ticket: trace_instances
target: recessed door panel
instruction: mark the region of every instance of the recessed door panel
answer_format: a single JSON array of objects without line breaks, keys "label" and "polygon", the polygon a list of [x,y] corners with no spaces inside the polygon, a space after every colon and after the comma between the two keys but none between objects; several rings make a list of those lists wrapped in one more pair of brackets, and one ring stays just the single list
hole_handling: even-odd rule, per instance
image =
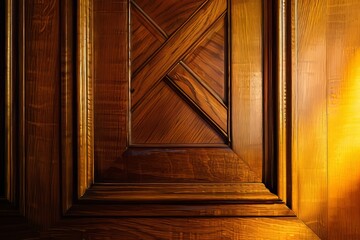
[{"label": "recessed door panel", "polygon": [[[180,182],[261,182],[262,141],[260,136],[254,134],[262,131],[261,110],[262,84],[251,82],[246,78],[232,77],[232,61],[231,57],[232,31],[231,25],[236,17],[231,16],[231,3],[225,0],[169,1],[162,0],[150,1],[135,0],[129,1],[106,1],[94,0],[93,5],[93,56],[94,60],[93,111],[95,178],[96,182],[146,183],[151,182],[175,183]],[[244,142],[250,142],[255,139],[252,149],[259,149],[256,168],[247,163],[248,151],[240,152],[232,149],[242,149]],[[249,116],[254,117],[253,124],[254,129],[244,133],[232,132],[242,124],[248,124]],[[234,110],[253,103],[256,114],[245,113],[239,117],[239,113],[232,115]],[[238,94],[245,89],[232,91],[232,85],[254,91],[247,96]]]}]

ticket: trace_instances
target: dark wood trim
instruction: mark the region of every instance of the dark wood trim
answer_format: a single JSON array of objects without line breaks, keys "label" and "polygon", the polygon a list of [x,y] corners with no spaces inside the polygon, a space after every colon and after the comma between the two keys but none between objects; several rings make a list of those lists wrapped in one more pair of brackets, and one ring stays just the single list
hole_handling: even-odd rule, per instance
[{"label": "dark wood trim", "polygon": [[74,155],[75,151],[73,142],[75,138],[74,127],[76,120],[73,107],[73,103],[76,102],[74,95],[74,79],[75,65],[74,41],[74,37],[76,34],[74,26],[74,15],[75,17],[74,1],[70,0],[61,1],[60,13],[61,17],[61,99],[61,166],[62,176],[67,176],[62,178],[61,182],[62,186],[62,210],[64,213],[72,206],[74,188],[76,185],[73,177],[74,169],[73,163],[74,161]]},{"label": "dark wood trim", "polygon": [[263,124],[264,128],[264,156],[263,181],[270,190],[275,193],[277,192],[277,188],[276,173],[277,175],[276,162],[277,157],[275,149],[276,139],[276,121],[275,117],[276,109],[275,93],[276,85],[276,78],[274,68],[276,65],[276,38],[275,34],[276,32],[274,28],[276,25],[274,10],[276,13],[276,8],[274,5],[274,1],[263,1],[263,53],[263,71],[264,87],[263,85],[264,101],[263,110],[264,116],[264,120]]},{"label": "dark wood trim", "polygon": [[22,142],[23,138],[22,130],[23,116],[21,101],[25,95],[21,87],[23,83],[22,74],[23,60],[21,55],[23,52],[23,36],[21,31],[17,31],[23,26],[22,3],[12,0],[7,0],[4,5],[5,33],[4,45],[5,49],[4,53],[5,65],[4,69],[5,81],[4,92],[0,94],[4,97],[4,113],[0,113],[4,116],[4,145],[4,154],[1,160],[4,160],[3,166],[5,167],[5,181],[1,183],[4,184],[5,193],[4,197],[0,201],[0,215],[24,215],[24,198],[25,186],[23,181],[24,177],[24,162],[22,158],[24,151]]},{"label": "dark wood trim", "polygon": [[114,203],[95,203],[92,201],[83,201],[74,204],[66,213],[65,216],[72,217],[79,217],[83,216],[94,217],[217,217],[278,217],[282,216],[295,217],[294,212],[281,202],[271,202],[248,203],[232,202],[223,203],[219,202],[199,203],[181,203],[177,202],[171,204],[167,203],[152,203],[142,204],[134,203],[130,204]]}]

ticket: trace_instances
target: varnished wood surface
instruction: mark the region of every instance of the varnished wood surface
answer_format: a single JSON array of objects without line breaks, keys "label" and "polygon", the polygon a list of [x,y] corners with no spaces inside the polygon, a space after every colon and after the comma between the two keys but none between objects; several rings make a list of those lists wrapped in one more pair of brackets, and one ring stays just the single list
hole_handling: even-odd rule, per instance
[{"label": "varnished wood surface", "polygon": [[158,204],[113,204],[92,204],[91,202],[87,204],[74,204],[65,215],[69,217],[78,217],[82,216],[93,217],[169,217],[238,217],[286,217],[284,216],[295,217],[295,214],[281,202],[263,201],[264,202],[252,203],[229,203],[225,204],[213,203],[195,203],[173,204],[164,203]]},{"label": "varnished wood surface", "polygon": [[295,218],[199,218],[195,219],[181,218],[139,218],[106,219],[102,218],[67,220],[61,225],[54,228],[42,236],[51,237],[55,239],[132,239],[199,239],[203,240],[232,239],[291,239],[302,240],[320,239],[312,232],[300,221]]},{"label": "varnished wood surface", "polygon": [[[204,1],[204,5],[200,5],[201,1],[195,2],[173,2],[157,1],[150,4],[140,1],[131,1],[130,30],[131,38],[130,61],[132,72],[131,94],[135,96],[137,90],[134,85],[141,87],[148,85],[144,91],[140,101],[134,100],[132,111],[135,113],[131,116],[132,124],[129,129],[131,144],[168,144],[188,144],[205,143],[209,137],[199,132],[195,133],[191,126],[188,132],[181,134],[178,130],[182,131],[189,120],[188,115],[193,116],[191,109],[185,111],[179,110],[177,114],[176,109],[180,108],[178,98],[173,92],[168,92],[162,85],[163,93],[158,86],[164,81],[175,88],[177,94],[186,99],[189,105],[199,111],[199,116],[209,122],[213,128],[223,134],[227,139],[228,125],[228,110],[226,106],[225,92],[228,84],[227,76],[224,72],[228,63],[225,59],[227,51],[227,20],[224,16],[217,18],[222,12],[212,8],[213,3]],[[178,31],[172,36],[168,36],[164,20],[168,19],[166,24],[171,24],[175,15],[178,23],[184,17],[184,24],[177,25]],[[196,128],[210,128],[207,124],[199,119]],[[138,76],[144,69],[149,72],[150,76],[144,75]],[[150,75],[159,70],[163,71],[162,75]],[[180,61],[183,59],[189,63],[189,66]],[[203,28],[198,28],[195,24],[203,25]],[[161,96],[168,96],[165,102]],[[208,22],[203,22],[205,18],[209,18]],[[165,114],[158,115],[164,109]],[[156,64],[159,59],[164,62]],[[177,57],[173,58],[175,50]],[[159,135],[165,135],[160,140]],[[213,143],[211,137],[208,143]],[[201,141],[193,138],[205,139]],[[171,122],[177,123],[175,127]],[[165,68],[162,64],[168,64]],[[197,30],[194,32],[188,29]],[[173,103],[177,103],[176,108]]]},{"label": "varnished wood surface", "polygon": [[130,58],[131,66],[132,74],[159,48],[166,38],[161,34],[162,32],[157,29],[147,17],[143,11],[138,8],[136,4],[131,4],[131,17],[130,21],[131,27],[131,54]]},{"label": "varnished wood surface", "polygon": [[262,145],[263,132],[262,123],[262,107],[263,103],[262,94],[262,54],[261,45],[262,41],[260,33],[261,32],[262,18],[261,1],[255,0],[253,1],[231,1],[231,10],[232,22],[231,29],[232,33],[231,42],[231,57],[232,65],[231,74],[232,78],[231,85],[231,112],[232,132],[231,130],[232,147],[237,154],[255,171],[259,180],[262,178],[262,158],[263,154]]},{"label": "varnished wood surface", "polygon": [[[358,77],[359,9],[359,4],[356,0],[337,1],[329,0],[309,2],[297,1],[297,59],[296,93],[297,133],[298,203],[298,215],[324,239],[359,239],[359,224],[358,157]],[[25,66],[26,92],[26,221],[17,219],[13,221],[8,217],[1,221],[0,239],[19,239],[37,237],[38,227],[44,228],[59,220],[49,233],[42,233],[43,238],[50,236],[61,239],[103,239],[115,237],[133,239],[145,238],[166,239],[250,239],[254,236],[265,239],[317,239],[302,222],[293,218],[236,218],[232,217],[202,218],[120,218],[112,219],[60,218],[60,179],[59,175],[60,139],[60,117],[60,77],[59,10],[60,2],[56,1],[29,3],[24,0],[26,12],[26,62]],[[260,1],[232,1],[242,19],[233,23],[240,28],[234,27],[236,36],[249,36],[244,39],[236,37],[233,41],[239,41],[242,47],[232,56],[244,56],[233,68],[248,81],[237,85],[238,93],[244,93],[245,104],[237,106],[240,113],[250,112],[251,107],[263,102],[252,94],[262,88],[257,85],[259,64],[255,52],[259,52],[259,39],[253,30],[258,27]],[[262,168],[251,162],[252,156],[261,156],[258,129],[254,127],[261,119],[259,111],[244,118],[250,123],[240,127],[240,131],[248,136],[233,145],[248,150],[242,157],[252,170],[259,171],[254,181],[260,181]],[[247,175],[243,173],[238,176],[230,163],[212,161],[209,157],[205,169],[194,168],[179,161],[174,165],[179,171],[195,169],[202,172],[197,179],[191,172],[188,179],[201,180],[205,176],[217,181],[224,179],[237,180]],[[207,208],[205,215],[240,216],[246,212],[268,216],[288,214],[284,208],[276,208],[272,215],[265,205],[253,207],[246,205],[239,208],[235,205],[224,205]],[[190,209],[185,207],[181,213],[178,207],[164,205],[154,209],[163,214],[171,212],[175,216],[205,214],[195,207]],[[98,214],[101,208],[97,209],[95,204],[74,205],[79,214]],[[121,217],[139,210],[138,214],[151,215],[151,210],[134,205],[125,210],[117,210]],[[134,172],[144,172],[145,167],[158,174],[169,166],[159,169],[142,159]],[[115,157],[108,160],[108,168],[115,161],[114,173],[123,167]],[[104,203],[104,216],[113,216],[112,208],[117,206]],[[228,172],[212,173],[212,165],[219,169],[225,166]],[[119,134],[112,129],[103,138]],[[119,97],[117,89],[112,91],[114,99]],[[246,164],[240,163],[239,168],[250,169]],[[114,89],[115,84],[109,80],[109,89]],[[230,162],[239,164],[238,160],[230,158]],[[39,224],[29,228],[28,222]],[[142,177],[135,176],[136,181],[143,181]],[[116,66],[108,71],[118,70]]]},{"label": "varnished wood surface", "polygon": [[[72,0],[61,1],[61,7],[60,11],[61,17],[61,88],[61,151],[61,170],[64,175],[67,173],[72,173],[74,169],[74,164],[73,159],[75,148],[73,143],[74,135],[75,135],[74,126],[72,121],[75,115],[73,111],[67,111],[73,108],[73,100],[75,99],[74,92],[74,87],[73,83],[75,83],[74,70],[76,64],[72,60],[77,55],[73,52],[74,46],[74,41],[73,37],[74,29],[73,23],[75,10],[72,4]],[[61,190],[62,196],[62,212],[66,211],[71,206],[73,197],[74,189],[73,182],[74,176],[69,174],[69,178],[61,178],[61,185],[64,186]]]},{"label": "varnished wood surface", "polygon": [[[223,137],[209,124],[181,98],[167,85],[162,80],[149,94],[143,101],[143,102],[132,114],[132,144],[163,144],[163,146],[170,144],[194,144],[199,143],[211,145],[224,143]],[[217,105],[213,106],[207,104],[203,107],[210,111],[210,114],[215,115],[211,108],[217,108],[216,114],[223,109],[224,116],[216,117],[219,121],[226,120],[226,109],[217,102]],[[208,102],[205,95],[198,102],[202,101],[201,105]],[[201,94],[200,89],[196,89],[195,92]],[[212,98],[213,102],[218,101]],[[192,85],[190,87],[200,87]],[[188,88],[183,90],[187,92]],[[226,122],[223,121],[219,124]]]},{"label": "varnished wood surface", "polygon": [[227,22],[229,13],[223,17],[221,19],[220,17],[203,39],[193,51],[187,55],[184,61],[189,68],[203,81],[226,103],[229,101],[227,99],[228,95],[228,82],[227,71],[228,61],[226,60],[228,47],[228,36],[227,38],[229,23]]},{"label": "varnished wood surface", "polygon": [[144,11],[148,13],[151,18],[158,24],[161,29],[163,29],[167,36],[169,36],[173,33],[182,25],[187,21],[189,17],[197,11],[202,4],[207,2],[204,0],[187,0],[181,1],[171,0],[167,1],[157,0],[153,1],[141,0],[133,0],[137,5],[141,7]]},{"label": "varnished wood surface", "polygon": [[[127,14],[127,1],[114,2],[102,1],[94,1],[94,18],[93,22],[94,40],[94,137],[94,149],[95,173],[96,177],[101,177],[104,170],[122,154],[128,145],[127,133],[128,129],[128,90],[129,86],[128,71],[128,46],[127,33],[128,29]],[[109,22],[114,22],[114,24],[109,24]]]},{"label": "varnished wood surface", "polygon": [[360,2],[355,0],[339,1],[327,0],[327,11],[328,15],[327,26],[326,65],[327,86],[328,90],[327,100],[328,126],[328,211],[328,233],[329,239],[345,239],[354,240],[360,238],[360,205],[356,203],[360,202],[360,165],[359,161],[360,157],[360,80],[360,20],[359,16],[360,8]]},{"label": "varnished wood surface", "polygon": [[180,64],[178,64],[168,75],[170,78],[172,83],[182,92],[197,106],[208,116],[210,121],[214,121],[216,125],[220,127],[220,130],[226,133],[228,132],[227,125],[227,120],[228,114],[227,107],[225,106],[205,88],[201,84],[195,77]]},{"label": "varnished wood surface", "polygon": [[193,43],[190,39],[195,40],[202,35],[205,31],[219,16],[225,12],[227,6],[225,0],[220,0],[218,1],[208,1],[201,11],[194,15],[192,19],[188,22],[178,31],[164,43],[160,50],[156,52],[156,53],[144,67],[139,70],[139,72],[135,73],[132,79],[131,90],[132,88],[131,101],[131,105],[133,109],[152,87],[164,77],[169,68],[178,62],[182,56]]},{"label": "varnished wood surface", "polygon": [[[123,1],[114,3],[95,0],[93,7],[94,11],[93,20],[88,20],[88,26],[80,25],[80,29],[93,29],[94,40],[93,44],[94,54],[94,69],[88,69],[89,74],[94,70],[94,99],[89,95],[89,102],[94,102],[94,112],[81,118],[92,123],[91,117],[93,113],[94,134],[90,133],[87,137],[80,134],[80,139],[94,138],[95,179],[90,181],[104,182],[108,181],[119,182],[187,182],[238,182],[251,181],[260,182],[261,164],[249,168],[247,160],[239,158],[230,150],[218,151],[216,147],[226,147],[230,141],[229,132],[231,128],[229,103],[228,98],[229,84],[228,73],[230,66],[230,60],[228,54],[229,15],[225,14],[227,6],[226,1],[207,1],[198,13],[195,8],[188,21],[170,36],[162,31],[162,26],[158,23],[159,19],[153,14],[160,9],[154,9],[135,0],[128,5]],[[140,102],[129,111],[128,104],[129,78],[128,60],[132,69],[130,91],[132,95],[137,93],[136,82],[142,80],[141,87],[148,86]],[[91,169],[91,162],[85,163],[88,157],[85,153],[78,170]],[[139,147],[161,147],[154,150],[141,152],[141,148],[125,150],[130,146]],[[160,67],[167,78],[159,79],[154,75]],[[244,116],[238,116],[234,125],[242,125]],[[234,99],[234,106],[239,107],[239,93]],[[151,46],[154,41],[161,45],[157,51]],[[245,141],[250,135],[236,136],[241,141]],[[254,145],[245,147],[243,154],[251,147],[255,151]],[[132,35],[129,44],[126,30]],[[262,140],[256,136],[250,136],[255,141]],[[162,17],[170,13],[163,9]],[[125,23],[130,17],[130,27]],[[146,70],[150,75],[140,75]],[[122,24],[106,24],[109,22],[117,22]],[[261,131],[261,125],[253,131]],[[260,115],[256,114],[256,120],[261,119]],[[262,18],[257,18],[259,25]],[[145,50],[145,55],[139,54]],[[130,59],[127,58],[130,50]]]},{"label": "varnished wood surface", "polygon": [[182,202],[187,201],[191,202],[210,201],[275,201],[279,200],[277,196],[273,194],[261,183],[234,183],[218,183],[212,184],[179,183],[175,184],[148,184],[144,185],[138,184],[96,184],[90,188],[81,199],[88,200],[107,200],[127,202],[145,201],[152,202],[156,201],[169,202]]},{"label": "varnished wood surface", "polygon": [[297,40],[297,48],[293,51],[297,51],[297,73],[294,92],[296,99],[294,103],[296,106],[295,117],[297,124],[294,128],[296,139],[295,149],[297,153],[297,184],[293,188],[298,191],[299,200],[295,200],[297,206],[294,206],[300,218],[323,239],[327,239],[327,156],[327,104],[326,100],[327,92],[326,65],[327,58],[326,54],[327,20],[326,12],[327,12],[326,1],[298,1]]},{"label": "varnished wood surface", "polygon": [[253,170],[240,158],[230,149],[226,148],[213,148],[209,149],[205,148],[130,148],[123,154],[122,158],[114,162],[104,173],[103,177],[97,182],[150,183],[179,183],[190,182],[194,183],[198,182],[219,183],[230,182],[234,183],[245,182],[259,182]]},{"label": "varnished wood surface", "polygon": [[347,0],[339,1],[327,0],[323,1],[298,1],[297,38],[297,86],[297,105],[295,111],[297,118],[296,138],[297,142],[298,189],[298,202],[295,211],[322,239],[359,239],[360,235],[360,209],[357,203],[360,199],[359,182],[359,120],[359,97],[360,89],[359,84],[360,42],[359,33],[360,21],[358,15],[360,5],[358,1]]},{"label": "varnished wood surface", "polygon": [[59,43],[60,39],[59,30],[59,1],[51,0],[51,1],[32,3],[25,0],[25,32],[26,36],[25,49],[25,87],[26,91],[25,103],[26,113],[25,117],[26,139],[26,186],[31,188],[26,191],[26,212],[28,219],[43,226],[51,225],[59,216],[58,207],[60,203],[59,186],[60,124],[60,52]]}]

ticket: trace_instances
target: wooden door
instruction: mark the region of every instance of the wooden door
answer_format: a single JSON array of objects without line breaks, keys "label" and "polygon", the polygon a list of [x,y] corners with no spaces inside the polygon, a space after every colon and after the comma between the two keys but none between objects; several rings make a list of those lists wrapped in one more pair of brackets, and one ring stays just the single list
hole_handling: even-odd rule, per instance
[{"label": "wooden door", "polygon": [[[9,166],[3,175],[9,179],[1,193],[5,216],[20,213],[23,217],[2,220],[5,235],[19,238],[40,237],[60,239],[230,239],[272,238],[316,239],[315,235],[302,223],[274,191],[277,182],[281,193],[287,188],[286,168],[279,168],[277,180],[274,169],[276,142],[273,137],[276,111],[271,72],[268,60],[272,62],[270,31],[262,31],[271,25],[265,21],[271,11],[264,10],[268,5],[259,0],[252,1],[228,0],[103,0],[55,1],[17,2],[9,0],[6,4],[6,67],[1,69],[7,79],[0,89],[7,94],[1,101],[1,111],[7,113],[1,123],[7,134],[3,141],[7,155],[2,165]],[[279,158],[279,165],[286,164],[286,160]],[[18,233],[13,230],[13,223],[17,223]],[[13,22],[16,15],[20,26]],[[14,98],[16,104],[9,104]]]}]

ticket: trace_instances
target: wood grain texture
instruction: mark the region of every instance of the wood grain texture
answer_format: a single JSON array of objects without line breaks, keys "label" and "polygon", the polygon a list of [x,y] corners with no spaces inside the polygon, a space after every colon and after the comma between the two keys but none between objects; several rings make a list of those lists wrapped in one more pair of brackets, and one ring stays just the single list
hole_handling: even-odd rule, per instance
[{"label": "wood grain texture", "polygon": [[2,167],[3,181],[2,187],[0,187],[0,196],[6,199],[7,203],[13,208],[20,205],[18,197],[19,197],[18,191],[22,185],[19,180],[19,174],[21,170],[18,173],[17,168],[22,169],[22,166],[17,159],[16,149],[19,149],[17,144],[19,139],[17,129],[17,122],[18,112],[15,104],[16,100],[17,86],[17,61],[18,59],[16,54],[17,50],[17,43],[15,21],[16,15],[16,4],[12,1],[7,1],[4,5],[4,20],[5,25],[4,32],[4,60],[3,74],[4,80],[0,87],[3,91],[3,97],[0,101],[1,105],[0,109],[3,115],[0,121],[2,125],[0,128],[3,134],[3,138],[0,141],[3,145],[0,166]]},{"label": "wood grain texture", "polygon": [[104,170],[108,164],[116,160],[126,149],[128,142],[127,135],[128,123],[128,92],[129,86],[128,63],[128,40],[127,1],[122,1],[108,2],[107,1],[94,1],[93,19],[94,43],[94,140],[94,150],[95,172],[96,177],[101,178]]},{"label": "wood grain texture", "polygon": [[229,148],[206,148],[202,147],[192,148],[187,147],[177,148],[157,148],[128,148],[126,152],[116,161],[112,163],[104,173],[103,177],[98,181],[105,182],[144,183],[184,183],[189,182],[196,183],[204,182],[213,183],[230,182],[234,183],[245,182],[257,182],[255,174],[244,161],[240,158]]},{"label": "wood grain texture", "polygon": [[327,93],[326,84],[326,1],[298,1],[298,36],[297,79],[297,117],[298,124],[297,135],[298,186],[295,186],[298,190],[299,199],[298,204],[298,214],[301,219],[322,238],[327,238],[327,144],[327,120],[326,99]]},{"label": "wood grain texture", "polygon": [[[132,115],[132,134],[131,143],[136,144],[164,144],[165,146],[169,144],[194,144],[198,143],[209,144],[215,143],[220,144],[225,142],[217,131],[216,131],[191,108],[168,86],[164,82],[160,82],[156,87],[144,100],[140,106],[136,108]],[[201,93],[199,89],[196,89],[197,93]],[[209,106],[214,108],[217,106]],[[225,111],[225,118],[226,116],[226,109]]]},{"label": "wood grain texture", "polygon": [[217,239],[290,239],[303,240],[320,239],[312,232],[300,221],[295,218],[225,218],[200,218],[196,219],[182,218],[141,218],[143,219],[135,218],[112,219],[97,218],[85,219],[67,220],[61,225],[48,231],[44,236],[52,237],[52,239],[125,239],[198,239],[206,240]]},{"label": "wood grain texture", "polygon": [[327,112],[326,107],[327,103],[326,99],[327,95],[326,70],[326,1],[298,1],[298,18],[297,25],[298,29],[297,64],[297,81],[296,92],[297,100],[296,104],[297,134],[297,165],[298,185],[293,187],[297,188],[299,197],[298,206],[298,216],[314,231],[323,239],[327,239],[327,128]]},{"label": "wood grain texture", "polygon": [[181,1],[171,0],[166,1],[158,0],[149,1],[145,0],[133,0],[144,12],[148,14],[151,19],[169,36],[171,35],[192,16],[205,1],[206,0],[185,0]]},{"label": "wood grain texture", "polygon": [[[69,113],[61,110],[60,99],[65,104],[70,99],[69,88],[63,85],[70,82],[71,77],[65,75],[72,71],[67,68],[66,59],[70,59],[71,54],[66,54],[66,49],[72,50],[70,44],[60,37],[59,31],[66,32],[59,21],[67,14],[59,16],[60,1],[38,1],[32,2],[20,1],[26,5],[25,26],[18,31],[25,31],[26,35],[25,67],[26,113],[25,117],[26,129],[26,219],[0,219],[0,239],[48,239],[171,239],[250,239],[256,237],[262,239],[318,239],[302,222],[294,217],[278,217],[283,215],[288,216],[293,214],[283,204],[271,202],[262,202],[254,207],[248,205],[228,204],[214,205],[207,208],[200,207],[195,204],[189,206],[159,205],[155,214],[167,214],[175,216],[192,216],[197,213],[206,216],[218,216],[217,218],[212,217],[190,218],[186,217],[142,218],[78,218],[60,218],[60,203],[61,195],[59,189],[61,184],[78,186],[75,180],[69,178],[72,183],[60,181],[59,173],[67,168],[67,177],[74,173],[66,166],[60,170],[59,158],[72,154],[63,150],[60,154],[60,130],[72,132],[70,128],[60,126],[60,121],[66,122],[68,116],[76,107],[75,100]],[[128,163],[115,158],[117,169],[112,169],[114,174],[128,164],[135,174],[123,175],[127,179],[136,179],[134,181],[152,180],[160,175],[159,182],[172,180],[178,176],[192,187],[179,189],[180,194],[196,188],[191,184],[195,181],[234,182],[259,182],[259,178],[248,165],[227,148],[207,150],[200,149],[181,152],[182,154],[175,153],[177,158],[172,156],[174,149],[128,149]],[[91,1],[94,5],[95,15],[101,19],[107,11],[111,19],[122,19],[115,13],[126,1]],[[118,73],[122,59],[115,58],[122,55],[111,55],[103,68],[95,71],[104,71],[104,81],[110,81],[109,88],[117,87],[104,69]],[[115,42],[116,37],[121,37],[118,26],[101,25],[91,30],[87,24],[81,31],[100,31],[97,41],[103,43],[101,37],[108,30],[116,32],[115,36],[108,36],[111,44],[124,44]],[[150,209],[134,204],[128,209],[117,211],[124,216],[132,211],[138,214],[151,214]],[[91,200],[80,207],[80,214],[99,212],[103,210]],[[233,190],[233,186],[213,189],[215,198],[227,198],[225,191]],[[241,9],[246,13],[253,10],[253,1],[244,1]],[[118,204],[103,202],[105,212],[103,216],[111,216],[111,208]],[[93,42],[84,41],[75,45],[92,51]],[[159,166],[144,156],[153,154],[159,157]],[[114,128],[102,137],[114,136],[118,138],[118,128]],[[252,50],[258,54],[258,46],[244,55],[250,58]],[[79,151],[79,146],[73,138],[75,151]],[[82,56],[79,62],[93,59]],[[39,225],[29,228],[28,221]],[[93,188],[106,194],[106,188],[99,189]],[[83,1],[77,1],[77,7],[82,6]],[[107,94],[119,94],[120,89]],[[103,93],[103,100],[107,103],[107,95]],[[276,216],[275,218],[261,218],[261,216]],[[245,218],[219,216],[247,216]],[[241,32],[247,32],[240,23]],[[66,56],[60,57],[60,48]],[[91,66],[94,62],[90,61],[84,64]],[[115,62],[114,69],[107,66]],[[258,217],[250,217],[246,213],[251,213]],[[246,27],[251,24],[244,18]],[[77,126],[77,120],[75,116],[73,124]],[[212,191],[200,187],[201,191]],[[108,110],[104,115],[113,113]],[[151,177],[146,179],[148,171]],[[177,147],[176,151],[185,150]],[[166,179],[161,179],[165,172]],[[115,124],[112,118],[109,122]],[[64,144],[69,144],[69,138]],[[169,159],[175,160],[169,164]],[[166,176],[170,171],[171,177]],[[78,19],[80,23],[85,19]],[[253,42],[246,39],[246,43]],[[258,43],[259,39],[253,41]]]},{"label": "wood grain texture", "polygon": [[171,204],[163,203],[159,204],[153,203],[141,204],[90,204],[74,204],[66,214],[69,217],[77,217],[81,216],[96,217],[159,217],[228,217],[283,217],[287,216],[295,217],[293,211],[286,207],[282,202],[269,201],[267,202],[248,203],[242,202],[241,204],[235,203],[220,204],[218,203],[195,203],[197,202],[180,204],[181,203]]},{"label": "wood grain texture", "polygon": [[261,34],[262,18],[261,1],[257,0],[253,1],[231,1],[231,29],[232,33],[231,42],[231,104],[231,115],[232,129],[231,133],[232,147],[237,154],[254,170],[257,175],[257,179],[261,182],[262,174],[262,159],[263,155],[262,142],[263,135],[262,120],[262,106],[263,102],[262,95],[262,43]]},{"label": "wood grain texture", "polygon": [[62,192],[62,211],[63,213],[70,208],[73,199],[74,187],[73,185],[74,179],[73,173],[74,169],[74,152],[75,150],[73,142],[75,131],[73,121],[75,115],[73,109],[75,106],[73,105],[75,97],[74,92],[74,84],[76,80],[74,76],[75,71],[75,61],[72,60],[75,58],[74,47],[74,41],[73,37],[74,31],[73,23],[74,19],[75,11],[72,4],[72,0],[61,1],[60,13],[61,15],[61,88],[61,162],[61,170],[63,174],[70,177],[64,178],[66,177],[61,178]]},{"label": "wood grain texture", "polygon": [[209,120],[213,122],[220,128],[219,130],[225,133],[225,136],[228,131],[228,125],[227,127],[228,119],[228,110],[226,106],[221,102],[210,92],[187,70],[186,70],[182,64],[178,64],[168,75],[171,79],[171,83],[175,85],[184,95],[208,116]]},{"label": "wood grain texture", "polygon": [[81,199],[84,200],[102,200],[128,202],[136,202],[138,201],[153,202],[159,201],[164,202],[194,202],[229,201],[256,201],[260,202],[273,201],[277,201],[278,197],[270,192],[263,183],[223,183],[197,184],[193,183],[159,184],[153,184],[149,183],[144,185],[138,184],[97,184],[91,187]]},{"label": "wood grain texture", "polygon": [[194,15],[184,26],[165,42],[162,46],[143,68],[139,70],[139,72],[132,76],[131,87],[131,105],[133,109],[146,94],[149,90],[155,86],[157,82],[161,81],[169,69],[180,60],[180,59],[197,38],[201,36],[206,30],[226,9],[226,0],[220,0],[218,1],[210,1],[203,7],[201,11]]},{"label": "wood grain texture", "polygon": [[328,93],[327,99],[328,103],[328,207],[328,238],[337,240],[344,239],[354,240],[360,238],[360,208],[359,204],[360,200],[360,166],[359,162],[360,156],[360,115],[359,111],[360,107],[360,22],[359,14],[360,8],[360,2],[355,0],[340,1],[328,0],[326,10],[328,14],[327,27],[327,44],[326,49],[327,55],[326,62]]},{"label": "wood grain texture", "polygon": [[60,89],[59,68],[60,64],[59,33],[59,1],[54,0],[50,1],[32,3],[25,0],[25,35],[26,33],[25,52],[26,57],[25,64],[25,84],[26,92],[25,103],[26,113],[25,117],[26,137],[26,186],[31,186],[31,190],[26,191],[26,211],[28,219],[43,226],[51,225],[59,216],[59,154],[60,135],[59,131],[60,125]]},{"label": "wood grain texture", "polygon": [[132,74],[136,71],[161,45],[166,39],[152,23],[147,20],[145,16],[141,13],[139,9],[132,4],[131,7],[131,18],[130,22],[131,34],[131,58],[130,56]]},{"label": "wood grain texture", "polygon": [[224,103],[227,103],[228,90],[227,88],[228,84],[227,73],[227,46],[228,48],[227,39],[228,30],[227,16],[224,16],[215,23],[200,43],[185,57],[184,61],[189,68],[203,81],[222,99]]}]

